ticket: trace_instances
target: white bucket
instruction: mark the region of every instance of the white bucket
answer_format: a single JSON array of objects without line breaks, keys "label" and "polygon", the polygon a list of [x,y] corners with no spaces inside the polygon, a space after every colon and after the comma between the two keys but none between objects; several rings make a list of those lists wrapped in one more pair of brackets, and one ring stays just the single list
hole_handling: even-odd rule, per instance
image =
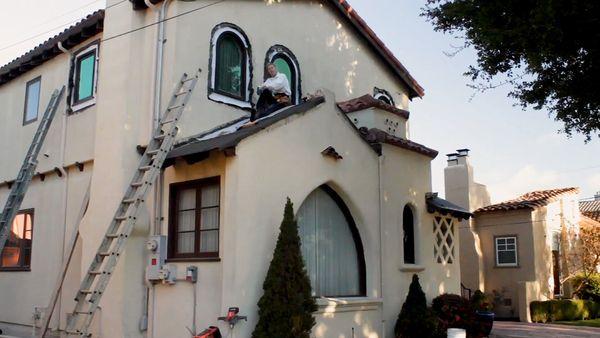
[{"label": "white bucket", "polygon": [[466,338],[466,330],[462,329],[454,328],[449,328],[447,331],[447,338]]}]

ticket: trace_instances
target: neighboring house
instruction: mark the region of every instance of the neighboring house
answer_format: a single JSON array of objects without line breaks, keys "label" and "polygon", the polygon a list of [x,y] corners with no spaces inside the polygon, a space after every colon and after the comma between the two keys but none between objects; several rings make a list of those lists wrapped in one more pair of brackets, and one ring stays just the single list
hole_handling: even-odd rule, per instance
[{"label": "neighboring house", "polygon": [[596,221],[600,222],[600,191],[594,195],[594,198],[584,199],[579,202],[579,207],[581,214],[587,217]]},{"label": "neighboring house", "polygon": [[[471,217],[467,211],[431,194],[431,161],[438,153],[409,139],[409,100],[423,96],[423,90],[346,1],[170,1],[150,1],[167,8],[167,22],[156,25],[157,13],[140,1],[108,0],[106,11],[99,11],[0,69],[0,104],[4,120],[0,127],[0,203],[4,203],[51,91],[68,83],[70,97],[61,104],[42,151],[38,170],[13,227],[12,240],[2,255],[0,270],[0,323],[31,325],[34,308],[46,306],[90,180],[91,200],[80,228],[81,236],[51,326],[63,328],[80,280],[88,266],[139,161],[138,149],[147,145],[157,107],[164,107],[180,74],[202,68],[201,77],[182,118],[176,147],[170,154],[154,194],[149,199],[106,290],[92,332],[105,337],[190,337],[187,328],[219,325],[226,335],[229,327],[216,319],[234,305],[249,319],[235,326],[235,337],[249,337],[258,319],[257,305],[288,195],[295,204],[306,266],[319,306],[313,337],[390,337],[413,274],[418,273],[428,300],[444,292],[460,293],[460,268],[458,260],[458,221]],[[254,89],[261,83],[267,62],[275,62],[291,81],[294,105],[242,129],[257,98]],[[144,273],[148,258],[145,243],[150,235],[167,235],[169,265],[178,267],[175,285],[145,283]],[[191,284],[183,280],[188,266],[198,268],[198,284]],[[165,29],[165,38],[157,45],[157,30]],[[322,90],[323,95],[308,95]]]},{"label": "neighboring house", "polygon": [[450,154],[445,172],[446,198],[451,201],[473,212],[474,216],[461,224],[461,281],[465,289],[481,290],[495,297],[495,312],[498,317],[519,318],[524,321],[529,320],[528,307],[530,301],[548,299],[565,294],[570,294],[567,284],[562,285],[560,280],[568,274],[567,252],[574,245],[567,233],[577,233],[582,221],[579,208],[579,188],[569,188],[535,191],[524,194],[514,199],[496,204],[490,204],[487,189],[473,180],[473,170],[468,161],[468,151],[460,150],[455,154]]}]

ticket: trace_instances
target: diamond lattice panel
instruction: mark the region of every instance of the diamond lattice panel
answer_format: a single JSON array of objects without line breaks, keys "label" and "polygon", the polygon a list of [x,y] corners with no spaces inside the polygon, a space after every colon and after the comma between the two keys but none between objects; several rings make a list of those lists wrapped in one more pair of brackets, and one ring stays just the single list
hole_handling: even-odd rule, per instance
[{"label": "diamond lattice panel", "polygon": [[455,241],[454,234],[454,219],[450,217],[436,216],[434,219],[434,257],[435,261],[442,264],[449,263],[449,264],[453,263],[455,259],[454,254]]}]

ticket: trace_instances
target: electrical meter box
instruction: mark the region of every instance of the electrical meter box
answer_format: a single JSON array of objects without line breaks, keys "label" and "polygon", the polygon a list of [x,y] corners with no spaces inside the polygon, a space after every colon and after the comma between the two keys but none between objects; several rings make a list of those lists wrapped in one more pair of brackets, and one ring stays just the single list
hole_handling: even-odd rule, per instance
[{"label": "electrical meter box", "polygon": [[149,237],[146,243],[146,247],[148,251],[148,263],[146,269],[146,279],[150,282],[162,282],[162,278],[161,270],[166,263],[167,253],[167,240],[166,236],[160,235]]}]

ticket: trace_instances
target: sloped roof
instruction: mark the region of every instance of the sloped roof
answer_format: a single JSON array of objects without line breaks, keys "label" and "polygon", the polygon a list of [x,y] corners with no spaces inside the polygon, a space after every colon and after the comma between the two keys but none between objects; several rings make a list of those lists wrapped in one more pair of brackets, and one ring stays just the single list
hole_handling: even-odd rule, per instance
[{"label": "sloped roof", "polygon": [[167,156],[164,166],[165,168],[174,164],[176,159],[181,158],[186,159],[189,163],[193,163],[205,159],[210,151],[215,150],[227,151],[234,148],[244,139],[274,124],[279,121],[296,114],[306,112],[325,102],[325,97],[319,96],[298,105],[288,107],[263,118],[257,120],[254,125],[240,128],[249,122],[249,117],[237,119],[211,130],[185,140],[177,144],[174,148]]},{"label": "sloped roof", "polygon": [[579,204],[579,208],[581,213],[586,216],[597,221],[600,221],[600,200],[587,200],[585,201],[580,201]]},{"label": "sloped roof", "polygon": [[581,227],[599,227],[600,229],[600,221],[594,219],[586,216],[584,215],[582,215],[579,223]]},{"label": "sloped roof", "polygon": [[77,23],[64,30],[60,33],[48,39],[34,48],[5,65],[0,68],[0,85],[4,84],[26,72],[63,53],[58,49],[58,43],[61,42],[64,48],[69,49],[83,42],[89,38],[103,31],[104,10],[98,10],[83,19]]},{"label": "sloped roof", "polygon": [[[346,0],[326,0],[326,2],[348,21],[357,32],[366,40],[369,45],[383,60],[393,71],[396,76],[409,88],[409,97],[411,98],[424,96],[424,90],[396,57],[356,11]],[[138,10],[147,8],[143,0],[129,0],[132,4],[134,10]],[[162,0],[150,0],[154,5]]]},{"label": "sloped roof", "polygon": [[570,187],[568,188],[564,188],[529,192],[520,196],[517,198],[500,203],[480,208],[474,211],[474,213],[478,213],[494,211],[503,211],[525,209],[534,209],[538,207],[542,207],[547,205],[565,194],[578,193],[579,189],[575,187]]},{"label": "sloped roof", "polygon": [[367,142],[373,146],[377,146],[378,144],[383,143],[395,146],[421,154],[429,157],[433,159],[438,156],[438,151],[435,150],[410,140],[404,139],[391,135],[384,131],[377,128],[371,128],[371,129],[362,126],[359,130],[361,135]]},{"label": "sloped roof", "polygon": [[432,213],[437,212],[443,215],[449,215],[456,218],[461,219],[468,219],[473,215],[469,211],[459,206],[439,197],[437,193],[427,193],[426,198],[427,212]]},{"label": "sloped roof", "polygon": [[377,99],[375,99],[371,94],[367,94],[347,101],[337,103],[338,107],[345,113],[347,114],[371,108],[376,108],[390,112],[403,118],[408,119],[410,115],[408,111],[401,109]]}]

